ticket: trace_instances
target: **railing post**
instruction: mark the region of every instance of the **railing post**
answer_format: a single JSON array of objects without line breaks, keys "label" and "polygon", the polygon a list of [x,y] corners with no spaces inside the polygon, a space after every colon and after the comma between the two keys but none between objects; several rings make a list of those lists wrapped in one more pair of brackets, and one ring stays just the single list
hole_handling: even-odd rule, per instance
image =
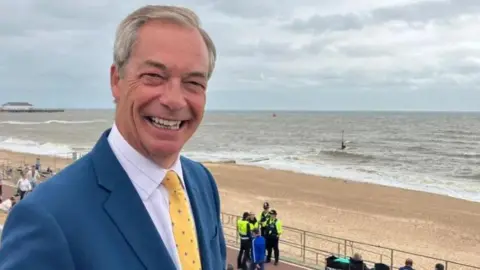
[{"label": "railing post", "polygon": [[341,244],[339,243],[338,242],[337,255],[338,256],[340,256],[341,252],[340,254],[341,247]]},{"label": "railing post", "polygon": [[306,260],[306,231],[303,231],[302,234],[302,251],[303,261],[305,264]]},{"label": "railing post", "polygon": [[445,270],[448,270],[448,265],[449,261],[445,261]]},{"label": "railing post", "polygon": [[390,269],[393,270],[394,260],[394,251],[395,250],[391,249],[391,253],[390,256],[391,260],[390,265]]},{"label": "railing post", "polygon": [[347,241],[348,240],[344,239],[344,255],[343,253],[344,257],[347,257]]}]

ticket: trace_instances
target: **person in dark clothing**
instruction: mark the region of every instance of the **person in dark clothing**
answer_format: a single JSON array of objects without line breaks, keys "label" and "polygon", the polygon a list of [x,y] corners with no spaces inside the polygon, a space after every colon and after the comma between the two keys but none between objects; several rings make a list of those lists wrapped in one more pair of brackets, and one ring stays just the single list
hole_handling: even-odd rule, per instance
[{"label": "person in dark clothing", "polygon": [[279,260],[279,239],[283,231],[282,226],[282,222],[277,219],[277,213],[273,208],[270,212],[270,218],[267,224],[266,231],[266,237],[267,254],[267,258],[266,262],[268,263],[271,261],[272,253],[272,249],[274,253],[275,260],[274,264],[277,265]]},{"label": "person in dark clothing", "polygon": [[352,270],[369,270],[369,269],[365,263],[363,261],[362,257],[359,253],[355,253],[353,257],[351,259],[350,257],[349,269]]},{"label": "person in dark clothing", "polygon": [[439,263],[438,262],[435,266],[435,270],[444,270],[445,268],[445,266],[443,264]]},{"label": "person in dark clothing", "polygon": [[252,234],[251,255],[251,259],[250,270],[264,270],[265,257],[266,247],[266,242],[264,237],[260,235],[260,232],[258,228],[256,228],[252,230]]},{"label": "person in dark clothing", "polygon": [[399,270],[414,270],[413,265],[413,260],[409,258],[407,260],[406,258],[405,265],[405,266],[399,268]]},{"label": "person in dark clothing", "polygon": [[237,220],[237,229],[240,239],[240,249],[237,258],[237,269],[248,269],[246,264],[249,258],[250,249],[251,241],[251,226],[249,220],[249,216],[250,216],[249,212],[244,212],[241,220]]}]

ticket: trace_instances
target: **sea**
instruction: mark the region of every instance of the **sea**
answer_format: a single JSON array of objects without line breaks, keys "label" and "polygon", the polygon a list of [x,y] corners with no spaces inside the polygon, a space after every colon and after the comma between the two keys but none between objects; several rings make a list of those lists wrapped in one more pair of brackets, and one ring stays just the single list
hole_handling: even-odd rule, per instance
[{"label": "sea", "polygon": [[[273,169],[281,169],[309,174],[384,185],[440,194],[472,201],[480,202],[480,113],[412,112],[286,112],[256,111],[246,112],[208,111],[198,131],[185,147],[183,155],[198,161],[233,162]],[[0,149],[36,154],[65,156],[74,151],[84,153],[91,149],[103,131],[112,126],[114,110],[70,110],[62,113],[0,113]],[[347,149],[341,150],[342,132]]]}]

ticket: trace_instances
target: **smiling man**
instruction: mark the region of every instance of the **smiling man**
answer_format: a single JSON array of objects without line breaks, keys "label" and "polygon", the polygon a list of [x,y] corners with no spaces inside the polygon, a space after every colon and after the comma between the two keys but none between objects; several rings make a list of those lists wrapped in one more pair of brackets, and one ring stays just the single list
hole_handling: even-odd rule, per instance
[{"label": "smiling man", "polygon": [[11,211],[4,228],[0,253],[0,269],[14,269],[111,270],[161,269],[168,270],[225,269],[226,249],[220,218],[220,204],[217,187],[211,174],[203,165],[180,156],[181,150],[197,129],[203,118],[208,80],[213,72],[216,55],[214,45],[206,32],[200,28],[198,17],[189,9],[167,6],[146,6],[134,12],[122,21],[117,31],[114,49],[114,62],[110,71],[112,94],[116,104],[115,124],[103,134],[91,152],[42,185]]}]

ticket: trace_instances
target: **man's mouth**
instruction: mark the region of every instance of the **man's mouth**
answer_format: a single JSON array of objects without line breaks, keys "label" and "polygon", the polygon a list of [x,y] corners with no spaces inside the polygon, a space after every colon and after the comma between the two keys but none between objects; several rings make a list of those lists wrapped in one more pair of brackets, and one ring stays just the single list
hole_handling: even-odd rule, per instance
[{"label": "man's mouth", "polygon": [[164,119],[156,117],[150,116],[146,116],[145,119],[149,121],[152,125],[158,128],[165,129],[176,130],[180,129],[182,125],[185,121],[177,120],[172,120]]}]

